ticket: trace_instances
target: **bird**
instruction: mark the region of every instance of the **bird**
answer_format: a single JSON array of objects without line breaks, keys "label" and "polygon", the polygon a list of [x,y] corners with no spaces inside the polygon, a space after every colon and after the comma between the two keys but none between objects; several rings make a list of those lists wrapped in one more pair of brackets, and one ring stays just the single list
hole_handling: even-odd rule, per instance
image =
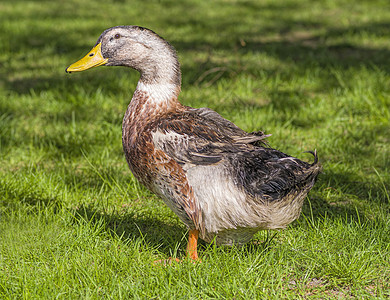
[{"label": "bird", "polygon": [[306,196],[313,186],[321,170],[321,165],[316,151],[309,151],[314,157],[314,163],[308,163],[271,147],[267,141],[269,136],[260,131],[248,133],[209,108],[194,108],[181,104],[178,99],[181,88],[181,71],[177,53],[173,46],[153,31],[140,26],[127,25],[113,27],[105,30],[100,36],[91,51],[81,59],[66,68],[67,73],[79,72],[98,66],[121,66],[133,68],[140,73],[139,80],[123,119],[122,128],[122,141],[125,158],[132,173],[143,185],[163,200],[166,204],[188,228],[188,241],[185,254],[193,261],[200,261],[197,248],[199,238],[209,243],[213,242],[219,245],[242,245],[249,242],[255,233],[261,230],[282,229],[299,217]]}]

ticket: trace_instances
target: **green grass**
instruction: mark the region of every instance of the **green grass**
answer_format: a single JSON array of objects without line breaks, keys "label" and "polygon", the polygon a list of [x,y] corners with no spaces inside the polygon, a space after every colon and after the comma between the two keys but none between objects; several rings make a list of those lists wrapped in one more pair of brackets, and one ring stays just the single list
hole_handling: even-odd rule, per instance
[{"label": "green grass", "polygon": [[[0,2],[0,299],[130,299],[210,299],[383,298],[390,298],[390,41],[390,6],[388,1],[311,1],[307,0],[223,1],[14,1]],[[272,146],[303,159],[312,159],[303,151],[317,149],[323,166],[323,172],[304,205],[301,218],[274,236],[274,232],[260,232],[251,243],[241,248],[217,247],[202,242],[199,251],[203,263],[196,264],[186,261],[166,267],[153,265],[153,260],[185,256],[186,228],[172,212],[133,178],[125,161],[121,145],[121,121],[138,79],[137,72],[121,68],[99,68],[80,74],[65,75],[64,69],[90,50],[103,30],[110,26],[134,24],[151,28],[171,42],[178,50],[183,72],[182,103],[196,107],[209,106],[247,131],[260,130],[273,134],[270,140]]]}]

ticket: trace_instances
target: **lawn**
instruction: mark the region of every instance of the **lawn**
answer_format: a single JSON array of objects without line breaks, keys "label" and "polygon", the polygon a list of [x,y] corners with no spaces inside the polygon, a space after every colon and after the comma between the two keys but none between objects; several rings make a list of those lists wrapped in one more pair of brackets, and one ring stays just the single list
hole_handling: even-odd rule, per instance
[{"label": "lawn", "polygon": [[[388,1],[329,1],[291,0],[238,1],[228,0],[206,1],[195,0],[171,1],[96,0],[36,1],[2,0],[0,4],[0,299],[245,299],[350,298],[355,299],[390,298],[390,5]],[[104,29],[126,23],[150,28],[168,40],[177,49],[182,68],[183,82],[180,100],[185,105],[212,108],[247,131],[262,130],[273,135],[269,139],[271,146],[305,160],[313,159],[303,151],[317,149],[324,170],[306,200],[301,217],[283,231],[258,233],[250,243],[242,247],[219,247],[202,242],[199,251],[202,262],[194,264],[186,260],[170,266],[154,265],[155,260],[171,257],[185,258],[186,228],[164,203],[137,182],[128,169],[121,146],[121,121],[139,76],[136,71],[123,68],[98,68],[78,74],[65,74],[65,68],[88,52]]]}]

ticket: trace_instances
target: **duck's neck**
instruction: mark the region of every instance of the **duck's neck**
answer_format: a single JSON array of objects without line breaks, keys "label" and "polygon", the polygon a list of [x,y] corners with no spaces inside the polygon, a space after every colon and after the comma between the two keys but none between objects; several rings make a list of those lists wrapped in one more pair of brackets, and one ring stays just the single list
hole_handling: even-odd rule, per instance
[{"label": "duck's neck", "polygon": [[150,115],[165,113],[181,105],[178,100],[178,96],[180,92],[180,86],[172,83],[150,83],[139,80],[131,101],[129,105],[128,110],[137,111],[140,113],[146,113],[146,112]]},{"label": "duck's neck", "polygon": [[167,51],[160,57],[148,57],[145,62],[142,62],[141,66],[136,68],[140,73],[140,80],[143,84],[172,85],[177,85],[180,90],[181,82],[181,76],[180,65],[174,51],[168,48],[163,50]]},{"label": "duck's neck", "polygon": [[154,107],[161,112],[172,109],[175,105],[179,104],[178,100],[181,84],[181,78],[180,65],[174,50],[168,43],[162,43],[163,45],[157,55],[149,55],[137,68],[141,75],[132,99],[133,105],[147,105],[150,107]]},{"label": "duck's neck", "polygon": [[134,93],[123,120],[123,131],[124,143],[129,145],[134,143],[136,137],[148,124],[170,112],[179,110],[183,106],[178,102],[178,97],[180,92],[181,80],[180,66],[174,49],[165,42],[159,44],[162,48],[154,55],[150,55],[141,60],[139,64],[135,65],[128,65],[139,71],[141,76]]},{"label": "duck's neck", "polygon": [[139,71],[141,76],[140,81],[144,83],[159,84],[174,84],[180,87],[181,83],[181,77],[180,64],[175,49],[167,42],[160,38],[159,37],[158,42],[153,43],[153,52],[148,53],[148,55],[144,56],[135,67]]},{"label": "duck's neck", "polygon": [[178,100],[178,96],[180,91],[180,86],[170,83],[145,83],[140,79],[124,117],[123,122],[123,134],[126,135],[131,133],[129,132],[138,133],[140,128],[144,127],[155,119],[171,111],[177,110],[181,105]]}]

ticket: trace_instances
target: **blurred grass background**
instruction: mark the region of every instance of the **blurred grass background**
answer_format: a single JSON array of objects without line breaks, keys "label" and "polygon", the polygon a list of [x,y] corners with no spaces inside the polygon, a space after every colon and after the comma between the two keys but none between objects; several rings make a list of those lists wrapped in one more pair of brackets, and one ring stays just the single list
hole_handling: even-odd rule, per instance
[{"label": "blurred grass background", "polygon": [[[278,1],[89,1],[14,1],[0,2],[0,294],[4,299],[73,298],[282,298],[389,297],[390,260],[389,173],[390,147],[390,4],[386,1]],[[185,263],[169,268],[157,268],[150,262],[170,256],[184,257],[186,228],[162,202],[137,183],[128,169],[121,147],[121,121],[139,76],[136,71],[123,68],[99,68],[80,74],[65,74],[65,68],[88,52],[104,29],[117,25],[138,25],[150,28],[166,39],[177,49],[183,72],[181,103],[195,107],[208,106],[247,131],[262,130],[271,134],[270,143],[273,147],[303,159],[312,159],[303,151],[317,149],[324,169],[303,208],[303,216],[286,230],[278,233],[273,240],[268,233],[259,233],[254,242],[243,248],[227,248],[204,244],[200,251],[202,264]]]}]

